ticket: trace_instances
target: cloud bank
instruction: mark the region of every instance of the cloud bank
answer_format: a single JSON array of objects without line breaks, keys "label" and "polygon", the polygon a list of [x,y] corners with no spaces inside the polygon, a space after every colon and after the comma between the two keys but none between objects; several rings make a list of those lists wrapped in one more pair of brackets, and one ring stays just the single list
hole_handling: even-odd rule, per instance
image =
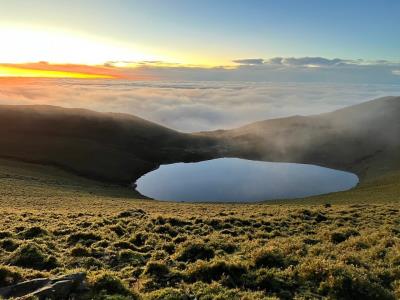
[{"label": "cloud bank", "polygon": [[[340,58],[331,59],[320,57],[275,57],[270,59],[254,58],[236,59],[232,61],[233,65],[209,67],[188,65],[159,61],[141,61],[137,62],[123,61],[110,61],[101,66],[67,65],[55,65],[43,62],[39,63],[14,65],[12,67],[35,69],[39,70],[81,72],[91,74],[108,75],[113,78],[135,80],[195,81],[206,81],[267,82],[334,83],[375,84],[400,84],[400,62],[392,62],[384,60],[373,61],[340,59]],[[0,77],[1,75],[1,67],[11,67],[0,63]]]},{"label": "cloud bank", "polygon": [[[159,62],[148,62],[134,63],[135,68],[120,68],[119,71],[127,77],[133,76],[137,76],[145,78],[154,78],[165,80],[206,81],[235,81],[270,82],[333,83],[376,84],[400,84],[399,69],[400,71],[400,62],[392,62],[384,60],[373,61],[357,60],[349,60],[337,58],[333,59],[329,59],[321,57],[276,57],[269,59],[256,58],[240,59],[233,60],[234,66],[223,66],[208,68],[197,66],[188,66]],[[118,61],[112,65],[118,66]]]},{"label": "cloud bank", "polygon": [[330,111],[350,105],[388,95],[400,95],[400,85],[320,83],[238,82],[214,81],[187,81],[183,82],[167,81],[134,81],[112,80],[37,80],[19,83],[18,81],[11,84],[0,84],[0,104],[47,104],[68,107],[76,107],[85,108],[101,111],[130,113],[178,130],[187,132],[237,127],[255,121],[293,115],[307,115]]},{"label": "cloud bank", "polygon": [[6,79],[0,79],[0,104],[48,104],[69,107],[77,107],[103,111],[131,113],[175,129],[187,132],[195,131],[231,128],[255,121],[293,115],[307,115],[329,111],[383,96],[400,95],[400,63],[383,60],[376,61],[333,59],[318,57],[276,57],[271,59],[255,58],[236,59],[233,66],[206,67],[185,65],[156,61],[131,62],[127,61],[116,61],[108,62],[102,66],[52,65],[44,62],[28,64],[24,67],[31,68],[107,74],[111,74],[120,80],[69,80],[63,79],[22,81],[17,79],[6,84]]}]

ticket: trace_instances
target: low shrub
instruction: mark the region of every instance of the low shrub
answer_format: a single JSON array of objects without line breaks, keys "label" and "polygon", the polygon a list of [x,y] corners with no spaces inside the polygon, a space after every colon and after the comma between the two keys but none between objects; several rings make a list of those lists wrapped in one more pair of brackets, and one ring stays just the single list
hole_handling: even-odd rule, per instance
[{"label": "low shrub", "polygon": [[72,234],[68,237],[67,242],[70,244],[75,244],[80,243],[86,245],[90,245],[97,241],[99,241],[103,238],[97,234],[89,232],[88,233],[84,232],[80,232],[78,233]]},{"label": "low shrub", "polygon": [[124,235],[125,235],[126,231],[123,227],[119,225],[116,225],[111,227],[110,226],[110,230],[116,234],[117,234],[118,237],[120,237]]},{"label": "low shrub", "polygon": [[162,245],[162,249],[168,253],[170,255],[174,253],[175,251],[175,244],[171,242],[167,243],[166,243]]},{"label": "low shrub", "polygon": [[14,240],[10,238],[6,238],[8,239],[1,240],[0,243],[0,248],[1,248],[8,252],[11,252],[18,248],[19,244],[19,243]]},{"label": "low shrub", "polygon": [[165,288],[149,293],[146,298],[146,299],[151,300],[185,300],[190,299],[186,293],[178,289],[174,288]]},{"label": "low shrub", "polygon": [[179,244],[185,242],[187,240],[187,236],[181,235],[179,235],[173,239],[173,241],[175,244]]},{"label": "low shrub", "polygon": [[167,276],[170,272],[170,271],[168,267],[165,263],[158,261],[150,261],[146,266],[145,271],[144,269],[144,274],[153,277],[163,277]]},{"label": "low shrub", "polygon": [[328,220],[328,219],[324,214],[320,213],[319,212],[315,218],[315,221],[318,223],[323,222]]},{"label": "low shrub", "polygon": [[311,282],[317,286],[323,281],[327,280],[331,274],[340,268],[343,268],[344,266],[336,263],[336,261],[317,258],[311,259],[311,258],[304,261],[296,267],[296,272],[299,277],[302,281]]},{"label": "low shrub", "polygon": [[166,221],[173,226],[182,227],[186,225],[190,225],[193,224],[189,221],[183,219],[171,217],[171,218],[166,219],[168,220]]},{"label": "low shrub", "polygon": [[137,232],[130,241],[133,244],[138,247],[143,246],[148,238],[148,234],[147,234],[143,232]]},{"label": "low shrub", "polygon": [[86,270],[97,270],[104,269],[105,266],[103,262],[93,257],[79,257],[79,259],[77,259],[71,262],[69,266],[75,268],[82,268]]},{"label": "low shrub", "polygon": [[48,235],[48,232],[40,227],[38,226],[33,227],[29,228],[19,234],[25,239],[31,239]]},{"label": "low shrub", "polygon": [[178,252],[176,259],[179,261],[192,262],[194,262],[201,259],[202,260],[208,260],[214,257],[214,250],[209,246],[203,242],[197,241],[190,241],[186,243],[185,243]]},{"label": "low shrub", "polygon": [[195,282],[190,288],[190,292],[194,295],[194,299],[208,300],[212,300],[216,299],[221,300],[276,300],[278,299],[274,297],[267,297],[264,292],[260,291],[244,291],[238,288],[228,288],[217,282],[212,282],[211,284],[207,284],[202,282]]},{"label": "low shrub", "polygon": [[171,237],[175,237],[179,234],[178,233],[170,224],[164,224],[166,225],[161,225],[157,226],[154,228],[154,232],[161,234],[165,234],[171,236]]},{"label": "low shrub", "polygon": [[8,238],[12,237],[12,233],[8,231],[0,231],[0,239]]},{"label": "low shrub", "polygon": [[224,251],[226,253],[231,254],[238,250],[238,245],[232,242],[221,242],[217,240],[217,241],[211,243],[211,244],[213,247],[213,248]]},{"label": "low shrub", "polygon": [[282,272],[276,269],[270,269],[262,268],[248,273],[244,278],[244,286],[252,290],[257,290],[261,289],[266,291],[268,293],[273,293],[279,295],[279,299],[293,298],[291,291],[296,284],[278,272]]},{"label": "low shrub", "polygon": [[218,281],[222,279],[222,277],[226,277],[224,281],[228,283],[230,287],[240,286],[242,283],[242,276],[247,272],[247,268],[243,265],[239,263],[235,263],[229,262],[222,260],[210,261],[212,262],[199,261],[189,269],[188,274],[188,279],[190,282],[201,281],[209,283],[213,281]]},{"label": "low shrub", "polygon": [[377,299],[384,300],[394,300],[396,299],[395,295],[385,288],[378,284],[356,275],[343,272],[340,274],[335,274],[327,281],[322,283],[319,292],[333,299],[337,299],[350,300],[354,299],[373,300]]},{"label": "low shrub", "polygon": [[343,242],[352,236],[358,236],[359,234],[358,232],[352,229],[348,229],[350,230],[340,231],[338,231],[331,233],[330,239],[332,243],[337,244]]},{"label": "low shrub", "polygon": [[46,255],[37,245],[33,244],[24,244],[19,247],[12,255],[9,260],[10,264],[17,266],[39,270],[50,270],[55,268],[59,265],[55,257]]},{"label": "low shrub", "polygon": [[136,251],[131,250],[127,249],[128,250],[123,250],[119,252],[118,257],[118,261],[121,263],[128,263],[134,265],[141,265],[145,263],[147,259],[146,258],[143,254]]},{"label": "low shrub", "polygon": [[162,250],[155,250],[157,251],[153,251],[151,255],[152,260],[163,260],[168,258],[169,256],[169,255],[166,251]]},{"label": "low shrub", "polygon": [[125,241],[119,241],[114,243],[113,242],[113,246],[118,249],[128,249],[133,250],[135,251],[139,249],[136,246],[129,242]]},{"label": "low shrub", "polygon": [[224,229],[220,231],[220,233],[226,235],[230,235],[234,237],[235,237],[239,236],[239,233],[234,230],[226,229]]},{"label": "low shrub", "polygon": [[76,257],[87,257],[91,255],[89,250],[85,247],[79,245],[71,249],[70,255]]},{"label": "low shrub", "polygon": [[147,279],[143,283],[143,290],[150,291],[158,290],[159,289],[169,287],[174,287],[177,283],[182,282],[183,278],[181,273],[170,269],[165,262],[161,261],[150,261],[147,265],[143,273]]},{"label": "low shrub", "polygon": [[256,268],[261,268],[265,267],[270,268],[282,268],[286,266],[286,261],[284,256],[278,249],[270,248],[271,249],[266,248],[268,249],[263,249],[257,252],[253,255],[253,261]]},{"label": "low shrub", "polygon": [[8,267],[0,267],[0,287],[2,287],[15,284],[19,281],[22,280],[22,275],[18,272]]},{"label": "low shrub", "polygon": [[144,210],[140,209],[131,209],[133,210],[128,210],[121,212],[117,215],[117,218],[121,218],[136,217],[141,217],[147,213]]},{"label": "low shrub", "polygon": [[92,279],[92,286],[93,290],[97,293],[104,293],[107,295],[119,295],[132,296],[133,294],[123,282],[118,278],[108,273],[103,273]]}]

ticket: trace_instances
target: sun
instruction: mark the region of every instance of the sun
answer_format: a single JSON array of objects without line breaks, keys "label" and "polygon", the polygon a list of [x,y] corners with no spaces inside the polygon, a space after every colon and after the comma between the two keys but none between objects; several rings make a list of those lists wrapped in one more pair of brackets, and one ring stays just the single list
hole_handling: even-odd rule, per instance
[{"label": "sun", "polygon": [[0,33],[1,48],[0,55],[0,63],[20,63],[44,61],[55,63],[67,63],[93,65],[103,64],[108,61],[135,61],[158,60],[163,59],[155,55],[149,54],[147,50],[136,45],[126,44],[110,40],[105,40],[94,36],[90,36],[80,33],[66,31],[58,29],[35,28],[19,26],[0,26]]},{"label": "sun", "polygon": [[[121,43],[114,41],[101,39],[93,36],[88,36],[81,33],[67,32],[62,30],[17,26],[0,26],[0,39],[1,43],[0,56],[0,77],[65,78],[96,79],[106,79],[121,78],[113,72],[108,72],[104,67],[106,62],[113,61],[142,61],[161,60],[165,58],[153,55],[144,49],[134,45]],[[78,65],[87,66],[78,70],[70,66]],[[42,62],[46,62],[45,64],[33,62]]]}]

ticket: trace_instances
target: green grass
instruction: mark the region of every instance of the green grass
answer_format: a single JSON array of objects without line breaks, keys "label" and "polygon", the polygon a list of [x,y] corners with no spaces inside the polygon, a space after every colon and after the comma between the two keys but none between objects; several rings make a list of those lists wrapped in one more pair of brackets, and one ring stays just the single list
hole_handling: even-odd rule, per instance
[{"label": "green grass", "polygon": [[0,287],[31,278],[64,274],[81,270],[86,270],[93,291],[86,297],[97,299],[220,299],[318,299],[322,297],[334,299],[395,299],[400,297],[400,207],[398,199],[400,194],[399,174],[395,173],[365,183],[350,191],[303,199],[255,204],[206,204],[174,203],[140,199],[134,191],[85,179],[50,167],[5,160],[0,160]]},{"label": "green grass", "polygon": [[338,192],[320,196],[316,196],[292,200],[294,199],[279,201],[272,201],[275,203],[285,203],[308,204],[330,203],[341,204],[368,203],[388,203],[392,202],[397,203],[400,197],[400,171],[393,171],[383,176],[361,182],[358,186],[350,190],[342,192]]}]

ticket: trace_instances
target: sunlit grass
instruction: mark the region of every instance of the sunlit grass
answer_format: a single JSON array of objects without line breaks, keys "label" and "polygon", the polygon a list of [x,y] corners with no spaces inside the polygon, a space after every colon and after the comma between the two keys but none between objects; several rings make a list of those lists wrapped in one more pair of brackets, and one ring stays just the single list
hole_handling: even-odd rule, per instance
[{"label": "sunlit grass", "polygon": [[394,174],[347,192],[271,204],[205,204],[173,203],[139,199],[133,191],[88,180],[48,167],[2,160],[0,164],[0,261],[0,286],[35,277],[50,276],[83,270],[87,272],[93,292],[88,298],[105,299],[103,294],[119,294],[120,299],[193,299],[188,297],[203,299],[314,299],[320,297],[339,299],[394,299],[400,296],[400,205],[396,200],[399,193],[398,175]]}]

